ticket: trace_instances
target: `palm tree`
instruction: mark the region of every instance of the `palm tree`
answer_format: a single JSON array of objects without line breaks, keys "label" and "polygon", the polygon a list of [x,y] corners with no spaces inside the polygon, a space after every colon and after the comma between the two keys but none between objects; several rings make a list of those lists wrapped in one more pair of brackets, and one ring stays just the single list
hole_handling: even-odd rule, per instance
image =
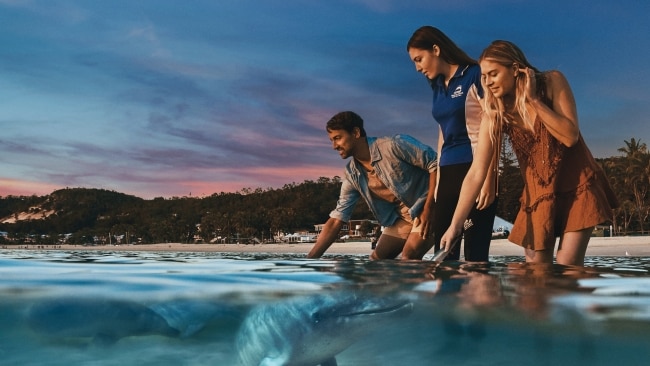
[{"label": "palm tree", "polygon": [[640,153],[647,153],[647,145],[641,142],[640,138],[638,141],[634,138],[631,138],[630,141],[624,140],[626,147],[619,148],[618,151],[626,154],[626,157],[633,157]]},{"label": "palm tree", "polygon": [[650,204],[648,201],[648,194],[650,190],[650,154],[645,143],[642,143],[640,139],[631,138],[630,141],[625,140],[626,147],[619,148],[618,151],[626,154],[623,160],[624,183],[628,190],[631,194],[629,199],[632,203],[633,210],[637,218],[639,227],[642,235],[645,232],[644,223],[650,214]]}]

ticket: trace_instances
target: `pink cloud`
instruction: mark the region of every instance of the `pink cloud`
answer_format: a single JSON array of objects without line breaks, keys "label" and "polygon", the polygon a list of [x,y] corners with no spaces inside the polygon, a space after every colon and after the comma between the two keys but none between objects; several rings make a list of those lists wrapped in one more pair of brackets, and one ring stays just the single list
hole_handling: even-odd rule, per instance
[{"label": "pink cloud", "polygon": [[[210,181],[198,180],[178,181],[174,190],[188,192],[182,195],[187,195],[190,191],[193,196],[200,196],[223,192],[238,192],[245,188],[250,188],[255,189],[280,188],[286,184],[295,183],[301,183],[306,180],[316,180],[321,177],[331,178],[343,175],[343,166],[336,168],[324,166],[310,166],[308,167],[289,167],[285,168],[269,167],[248,168],[237,172],[238,178],[228,180]],[[229,168],[229,175],[234,174]]]},{"label": "pink cloud", "polygon": [[[82,185],[86,188],[106,189],[147,199],[152,199],[156,197],[201,197],[223,192],[238,192],[244,189],[276,189],[292,183],[301,183],[307,180],[316,180],[321,177],[331,178],[343,175],[344,161],[338,167],[315,165],[292,167],[217,168],[191,172],[186,172],[185,176],[195,175],[195,179],[184,179],[176,177],[160,177],[151,180],[135,182],[131,180],[120,181],[106,177],[101,185],[96,186]],[[5,178],[0,178],[0,197],[12,195],[16,196],[47,195],[65,186],[42,182]],[[71,188],[80,187],[72,184]]]},{"label": "pink cloud", "polygon": [[46,195],[62,187],[53,184],[23,180],[4,178],[0,178],[0,196],[5,197],[10,195],[19,196],[28,196],[35,195],[39,196]]}]

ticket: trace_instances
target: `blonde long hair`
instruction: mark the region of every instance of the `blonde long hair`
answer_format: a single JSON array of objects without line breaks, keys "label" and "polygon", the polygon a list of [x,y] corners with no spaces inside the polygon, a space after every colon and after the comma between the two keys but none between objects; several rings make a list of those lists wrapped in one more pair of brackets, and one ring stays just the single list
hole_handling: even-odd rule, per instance
[{"label": "blonde long hair", "polygon": [[[483,51],[479,58],[479,62],[486,60],[497,63],[509,68],[516,64],[521,68],[529,68],[535,71],[536,78],[541,72],[529,63],[521,49],[511,42],[502,40],[495,40]],[[503,124],[507,122],[505,114],[505,109],[502,100],[494,96],[490,90],[484,83],[484,77],[482,81],[485,97],[483,103],[483,122],[489,123],[490,129],[490,134],[492,141],[497,147],[496,151],[498,152],[501,140],[501,136]],[[534,121],[531,119],[525,106],[526,102],[526,78],[518,76],[523,74],[520,73],[515,79],[515,108],[521,117],[525,125],[533,131]]]}]

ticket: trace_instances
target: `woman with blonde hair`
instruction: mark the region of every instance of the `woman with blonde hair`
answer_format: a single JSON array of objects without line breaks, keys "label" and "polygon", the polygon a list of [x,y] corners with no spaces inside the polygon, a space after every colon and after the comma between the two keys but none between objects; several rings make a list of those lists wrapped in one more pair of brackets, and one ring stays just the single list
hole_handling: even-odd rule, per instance
[{"label": "woman with blonde hair", "polygon": [[482,103],[483,114],[474,161],[463,182],[460,199],[449,228],[441,240],[441,246],[446,249],[454,238],[460,235],[465,220],[491,167],[497,162],[503,135],[507,134],[517,157],[524,181],[520,210],[508,239],[524,248],[527,262],[552,263],[557,236],[559,240],[556,257],[557,264],[572,265],[583,265],[588,243],[594,226],[612,219],[612,209],[619,205],[602,170],[595,161],[580,133],[575,101],[570,86],[562,73],[556,70],[541,72],[530,64],[521,50],[512,42],[497,40],[488,46],[480,56],[481,80],[485,93]]}]

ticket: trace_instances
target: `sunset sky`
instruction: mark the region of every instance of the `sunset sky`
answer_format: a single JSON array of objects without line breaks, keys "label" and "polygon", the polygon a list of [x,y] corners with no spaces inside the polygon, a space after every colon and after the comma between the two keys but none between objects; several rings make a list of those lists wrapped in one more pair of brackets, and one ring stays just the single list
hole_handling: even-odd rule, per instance
[{"label": "sunset sky", "polygon": [[280,188],[285,184],[341,175],[344,163],[331,148],[323,126],[334,113],[352,109],[364,118],[369,135],[410,134],[433,146],[438,132],[430,113],[431,91],[423,76],[417,73],[404,48],[413,31],[424,24],[439,27],[474,58],[495,38],[515,41],[538,69],[560,69],[568,79],[576,97],[582,133],[595,157],[611,157],[633,137],[650,144],[650,29],[648,1],[557,1],[497,0],[423,1],[398,0],[285,0],[281,1],[245,0],[130,0],[126,1],[0,0],[0,195],[45,195],[64,187],[103,188],[147,198],[208,195],[250,188]]}]

